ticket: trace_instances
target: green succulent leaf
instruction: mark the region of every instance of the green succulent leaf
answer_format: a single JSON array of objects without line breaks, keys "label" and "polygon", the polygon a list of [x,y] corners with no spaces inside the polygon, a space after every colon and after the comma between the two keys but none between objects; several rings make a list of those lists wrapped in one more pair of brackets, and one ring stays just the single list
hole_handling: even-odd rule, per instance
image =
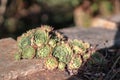
[{"label": "green succulent leaf", "polygon": [[63,43],[58,45],[54,48],[53,52],[53,56],[57,58],[59,58],[57,59],[61,62],[63,62],[67,64],[71,59],[72,55],[72,51],[69,45],[63,44]]},{"label": "green succulent leaf", "polygon": [[83,55],[90,46],[90,44],[88,43],[84,43],[83,41],[79,40],[75,40],[77,39],[70,41],[70,45],[72,46],[74,53]]},{"label": "green succulent leaf", "polygon": [[91,57],[91,54],[89,53],[85,53],[83,56],[83,60],[86,61]]},{"label": "green succulent leaf", "polygon": [[20,49],[21,48],[22,49],[26,47],[26,46],[30,46],[31,44],[30,38],[28,36],[26,37],[24,36],[23,38],[22,36],[18,43]]},{"label": "green succulent leaf", "polygon": [[56,45],[57,44],[56,40],[52,39],[50,39],[48,43],[50,46],[54,48]]},{"label": "green succulent leaf", "polygon": [[35,49],[31,46],[27,46],[27,47],[23,49],[22,54],[22,58],[25,59],[32,59],[35,55]]},{"label": "green succulent leaf", "polygon": [[44,58],[50,55],[51,51],[51,47],[48,45],[46,45],[37,49],[37,57]]},{"label": "green succulent leaf", "polygon": [[65,70],[66,64],[62,62],[59,62],[58,67],[58,69],[63,70],[61,71]]},{"label": "green succulent leaf", "polygon": [[82,60],[80,56],[78,55],[74,55],[76,56],[73,56],[69,64],[68,65],[68,69],[72,69],[70,70],[74,69],[78,69],[82,64]]},{"label": "green succulent leaf", "polygon": [[16,60],[20,60],[22,57],[20,52],[18,52],[14,55],[15,59]]},{"label": "green succulent leaf", "polygon": [[52,70],[57,68],[58,64],[58,62],[55,57],[48,57],[45,62],[45,66],[48,70]]},{"label": "green succulent leaf", "polygon": [[73,46],[73,50],[75,54],[81,54],[85,52],[80,48],[77,46]]},{"label": "green succulent leaf", "polygon": [[85,50],[83,43],[81,40],[75,40],[77,39],[73,40],[72,43],[71,41],[72,45],[77,46],[82,49]]},{"label": "green succulent leaf", "polygon": [[36,30],[36,32],[34,34],[34,41],[37,46],[41,46],[42,44],[46,44],[48,40],[49,39],[48,34],[46,31],[39,29],[40,30]]}]

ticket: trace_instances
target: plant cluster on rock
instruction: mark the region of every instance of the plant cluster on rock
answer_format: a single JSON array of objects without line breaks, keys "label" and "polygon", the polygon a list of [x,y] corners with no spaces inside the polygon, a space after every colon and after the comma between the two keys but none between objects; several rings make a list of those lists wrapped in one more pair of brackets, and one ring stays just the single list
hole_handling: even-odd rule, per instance
[{"label": "plant cluster on rock", "polygon": [[53,28],[49,26],[45,25],[44,25],[40,27],[35,29],[30,30],[23,34],[19,37],[18,37],[17,41],[19,49],[18,53],[15,54],[15,59],[19,60],[24,59],[33,59],[35,58],[44,60],[44,63],[45,69],[51,70],[58,69],[63,71],[67,68],[69,70],[77,70],[82,64],[85,61],[90,57],[93,52],[90,52],[90,47],[91,47],[89,43],[84,42],[81,40],[76,40],[78,39],[72,40],[70,40],[61,34],[60,32],[53,30]]}]

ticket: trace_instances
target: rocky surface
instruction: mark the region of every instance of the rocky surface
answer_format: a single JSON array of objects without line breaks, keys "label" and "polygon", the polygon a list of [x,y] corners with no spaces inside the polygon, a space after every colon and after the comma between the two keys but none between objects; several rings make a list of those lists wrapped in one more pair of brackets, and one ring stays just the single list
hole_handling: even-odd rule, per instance
[{"label": "rocky surface", "polygon": [[120,31],[115,30],[111,30],[100,28],[89,28],[75,27],[70,27],[72,28],[61,29],[60,31],[64,34],[71,39],[78,39],[91,43],[93,45],[98,45],[98,49],[105,48],[106,47],[110,47],[117,44],[116,43],[118,44],[116,45],[120,45],[119,41],[120,43]]},{"label": "rocky surface", "polygon": [[[7,39],[1,39],[0,42],[0,80],[63,80],[68,78],[68,79],[69,80],[78,80],[77,77],[73,77],[68,76],[65,72],[55,71],[47,71],[43,70],[43,61],[37,60],[35,59],[31,60],[27,60],[15,61],[14,56],[14,55],[18,50],[16,43],[16,41],[10,38],[5,38]],[[72,39],[81,39],[85,41],[89,42],[94,45],[99,44],[98,48],[105,48],[105,46],[104,44],[105,42],[107,47],[109,47],[113,46],[115,42],[119,43],[120,43],[119,40],[120,39],[119,36],[117,36],[117,38],[114,37],[117,35],[120,35],[120,32],[115,31],[117,30],[108,30],[96,28],[90,28],[86,29],[82,28],[75,27],[77,28],[72,27],[72,28],[61,29],[60,31],[64,33],[67,36]],[[105,41],[108,40],[108,43]],[[117,34],[115,33],[117,32]],[[71,77],[69,78],[67,77]],[[115,41],[114,40],[115,38]]]}]

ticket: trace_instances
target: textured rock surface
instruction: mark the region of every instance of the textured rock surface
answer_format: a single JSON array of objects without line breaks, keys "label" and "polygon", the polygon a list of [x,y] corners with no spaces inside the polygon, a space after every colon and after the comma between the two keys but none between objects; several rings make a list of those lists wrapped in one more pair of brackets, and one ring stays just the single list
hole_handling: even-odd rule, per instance
[{"label": "textured rock surface", "polygon": [[[17,53],[18,47],[17,49],[16,41],[10,38],[5,38],[7,39],[1,39],[0,42],[0,80],[63,80],[69,77],[65,72],[54,71],[45,71],[42,69],[43,65],[42,62],[44,61],[37,60],[35,59],[31,60],[27,60],[15,61],[14,59],[14,55],[16,51]],[[92,28],[88,29],[81,28],[75,27],[77,28],[70,28],[59,30],[62,32],[67,36],[72,39],[82,39],[82,40],[90,42],[92,44],[99,44],[101,45],[97,47],[100,48],[104,48],[105,46],[104,44],[107,39],[108,41],[108,43],[106,43],[106,46],[110,47],[110,46],[114,45],[114,39],[114,38],[116,34],[116,30],[108,30],[96,28]],[[78,80],[77,77],[72,77],[67,80]],[[119,36],[115,39],[119,43],[120,43],[119,40]],[[120,32],[118,32],[117,35],[119,35],[120,35]]]},{"label": "textured rock surface", "polygon": [[[114,43],[118,43],[119,46],[120,44],[120,31],[115,30],[111,30],[99,28],[88,28],[74,27],[70,27],[72,28],[68,28],[60,30],[64,34],[71,39],[80,39],[87,42],[92,43],[90,44],[95,45],[99,44],[98,49],[108,47],[110,47],[114,45]],[[109,42],[106,42],[107,41]]]}]

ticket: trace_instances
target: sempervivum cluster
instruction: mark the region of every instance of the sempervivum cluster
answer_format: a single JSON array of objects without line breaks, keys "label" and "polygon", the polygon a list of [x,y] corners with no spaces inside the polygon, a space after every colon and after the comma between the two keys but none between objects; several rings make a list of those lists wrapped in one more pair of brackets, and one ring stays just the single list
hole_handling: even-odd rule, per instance
[{"label": "sempervivum cluster", "polygon": [[65,38],[62,34],[58,32],[53,30],[53,28],[45,25],[38,28],[30,30],[20,36],[17,41],[18,43],[19,50],[15,57],[17,60],[24,59],[32,59],[34,58],[43,59],[44,61],[45,68],[49,70],[57,69],[61,70],[65,70],[66,66],[68,68],[66,69],[72,70],[77,69],[81,66],[83,61],[88,59],[90,57],[90,53],[88,53],[88,48],[89,50],[90,46],[89,44],[84,42],[80,40],[69,40]]}]

